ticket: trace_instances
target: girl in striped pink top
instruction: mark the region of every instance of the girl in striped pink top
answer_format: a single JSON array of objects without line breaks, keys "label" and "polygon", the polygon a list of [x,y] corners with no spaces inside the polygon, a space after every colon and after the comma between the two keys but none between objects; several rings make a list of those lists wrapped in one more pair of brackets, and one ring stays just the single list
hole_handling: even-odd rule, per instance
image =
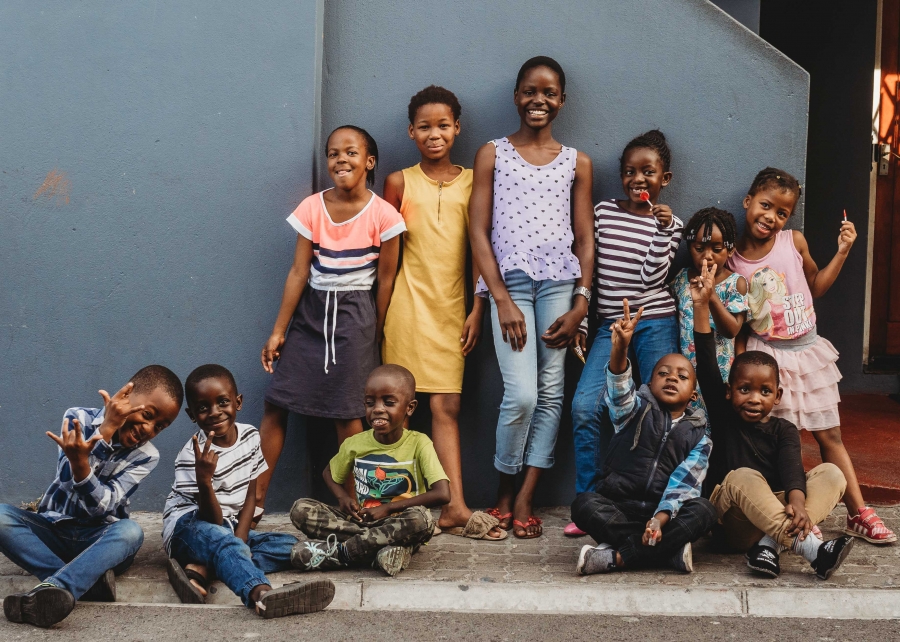
[{"label": "girl in striped pink top", "polygon": [[[343,125],[330,134],[326,145],[327,167],[335,187],[305,198],[286,220],[298,234],[293,266],[288,274],[279,312],[272,333],[261,352],[262,366],[273,375],[265,395],[265,408],[260,427],[261,448],[269,469],[257,479],[255,523],[261,517],[268,485],[285,440],[288,412],[334,419],[339,445],[348,437],[362,431],[360,417],[365,416],[364,387],[368,374],[379,365],[378,348],[397,270],[400,236],[406,228],[399,211],[368,189],[374,182],[378,153],[376,142],[364,129]],[[377,276],[378,287],[372,295]]]},{"label": "girl in striped pink top", "polygon": [[[652,130],[628,142],[620,161],[620,172],[626,199],[600,201],[594,209],[595,264],[593,293],[597,300],[598,329],[576,390],[572,408],[576,471],[576,494],[592,491],[601,474],[605,455],[603,445],[609,438],[601,435],[601,422],[605,412],[603,403],[612,324],[622,316],[623,299],[627,299],[631,309],[642,308],[641,323],[632,340],[642,382],[649,381],[655,364],[664,355],[678,351],[678,328],[675,303],[665,281],[682,236],[683,225],[668,206],[658,202],[661,191],[671,180],[671,154],[664,135],[659,130]],[[583,534],[572,523],[564,531],[569,535]],[[584,319],[580,342],[583,347],[587,334],[587,318]]]}]

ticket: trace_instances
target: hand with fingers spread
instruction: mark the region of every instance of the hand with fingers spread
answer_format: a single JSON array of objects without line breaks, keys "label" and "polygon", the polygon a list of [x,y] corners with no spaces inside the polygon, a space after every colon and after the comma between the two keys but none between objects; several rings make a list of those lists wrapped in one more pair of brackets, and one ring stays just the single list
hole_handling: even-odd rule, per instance
[{"label": "hand with fingers spread", "polygon": [[132,406],[130,399],[134,386],[133,382],[129,382],[111,397],[106,390],[98,390],[104,401],[104,419],[98,432],[106,441],[110,441],[115,433],[125,424],[128,419],[145,409],[145,405]]},{"label": "hand with fingers spread", "polygon": [[215,472],[218,461],[218,454],[210,449],[215,435],[215,431],[210,431],[207,436],[205,445],[201,453],[198,438],[196,434],[192,437],[195,460],[195,473],[198,486],[211,486],[213,476]]},{"label": "hand with fingers spread", "polygon": [[76,483],[85,480],[91,473],[91,467],[89,457],[97,442],[103,438],[99,431],[93,434],[88,440],[84,439],[81,425],[78,419],[71,420],[71,430],[69,418],[63,420],[60,437],[49,431],[45,432],[63,451],[69,462],[72,470],[73,478]]},{"label": "hand with fingers spread", "polygon": [[713,262],[710,266],[705,258],[702,262],[701,274],[696,277],[691,278],[689,282],[690,294],[695,307],[708,307],[711,299],[715,291],[715,276],[717,269],[717,265]]},{"label": "hand with fingers spread", "polygon": [[495,299],[499,323],[501,329],[503,341],[509,344],[513,351],[523,351],[527,340],[527,334],[525,317],[517,305],[509,298],[502,300]]},{"label": "hand with fingers spread", "polygon": [[272,374],[274,371],[273,365],[275,361],[279,359],[281,350],[285,342],[285,335],[282,333],[273,333],[267,341],[262,350],[261,357],[261,362],[263,367],[266,372]]},{"label": "hand with fingers spread", "polygon": [[613,374],[623,374],[627,369],[627,356],[628,348],[637,324],[645,308],[640,307],[632,319],[628,299],[623,299],[623,318],[615,321],[610,328],[612,345],[609,368]]}]

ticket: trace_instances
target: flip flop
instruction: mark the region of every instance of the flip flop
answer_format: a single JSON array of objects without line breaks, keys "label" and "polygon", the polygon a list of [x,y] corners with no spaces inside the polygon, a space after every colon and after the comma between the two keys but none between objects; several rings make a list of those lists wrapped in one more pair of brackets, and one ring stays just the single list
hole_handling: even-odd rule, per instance
[{"label": "flip flop", "polygon": [[171,585],[182,603],[189,604],[205,604],[205,598],[196,587],[191,583],[189,578],[183,568],[176,560],[169,558],[167,564],[167,574]]},{"label": "flip flop", "polygon": [[194,582],[204,590],[208,591],[210,581],[208,577],[193,569],[185,567],[183,570],[186,577]]},{"label": "flip flop", "polygon": [[542,524],[542,520],[532,515],[524,523],[519,520],[513,520],[514,527],[518,527],[525,531],[524,535],[519,535],[514,528],[513,534],[516,538],[523,539],[533,539],[541,536],[543,532],[532,535],[527,535],[527,527],[529,526]]},{"label": "flip flop", "polygon": [[448,534],[477,540],[498,541],[505,540],[508,536],[508,532],[501,529],[501,537],[491,537],[489,534],[492,529],[499,526],[499,519],[483,511],[474,511],[464,527],[457,526],[443,529],[443,532]]},{"label": "flip flop", "polygon": [[257,506],[256,505],[253,516],[251,520],[251,529],[255,529],[258,524],[261,520],[265,513],[265,507]]},{"label": "flip flop", "polygon": [[[498,508],[494,507],[485,511],[487,515],[491,516],[498,520],[498,524],[503,521],[513,516],[512,512],[501,514]],[[510,523],[508,527],[505,528],[501,526],[500,528],[508,532],[512,527],[512,523]]]}]

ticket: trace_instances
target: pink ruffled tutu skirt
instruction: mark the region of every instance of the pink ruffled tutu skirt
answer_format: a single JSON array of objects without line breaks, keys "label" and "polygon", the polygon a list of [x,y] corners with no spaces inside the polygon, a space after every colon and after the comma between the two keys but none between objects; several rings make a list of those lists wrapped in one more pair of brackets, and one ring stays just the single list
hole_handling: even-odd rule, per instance
[{"label": "pink ruffled tutu skirt", "polygon": [[783,396],[780,404],[774,407],[772,415],[789,420],[799,428],[811,431],[828,429],[840,425],[838,406],[840,400],[838,384],[842,377],[836,363],[840,355],[829,341],[820,336],[808,347],[795,351],[773,348],[771,343],[766,343],[751,335],[748,339],[747,350],[757,350],[770,354],[778,362]]}]

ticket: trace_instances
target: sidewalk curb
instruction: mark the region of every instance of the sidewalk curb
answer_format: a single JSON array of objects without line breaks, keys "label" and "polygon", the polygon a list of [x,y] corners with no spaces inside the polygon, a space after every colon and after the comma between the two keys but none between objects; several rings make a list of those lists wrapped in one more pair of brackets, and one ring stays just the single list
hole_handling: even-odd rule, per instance
[{"label": "sidewalk curb", "polygon": [[[728,588],[633,586],[606,584],[565,585],[548,583],[469,583],[386,580],[336,581],[335,599],[329,608],[338,610],[512,613],[596,614],[654,616],[788,617],[844,619],[900,619],[900,589],[880,589]],[[163,606],[181,608],[198,608],[193,605],[181,605],[166,580],[129,577],[118,581],[118,606]],[[208,607],[242,608],[239,599],[220,583],[215,582]],[[3,595],[32,589],[36,580],[27,576],[0,576],[0,591]]]}]

